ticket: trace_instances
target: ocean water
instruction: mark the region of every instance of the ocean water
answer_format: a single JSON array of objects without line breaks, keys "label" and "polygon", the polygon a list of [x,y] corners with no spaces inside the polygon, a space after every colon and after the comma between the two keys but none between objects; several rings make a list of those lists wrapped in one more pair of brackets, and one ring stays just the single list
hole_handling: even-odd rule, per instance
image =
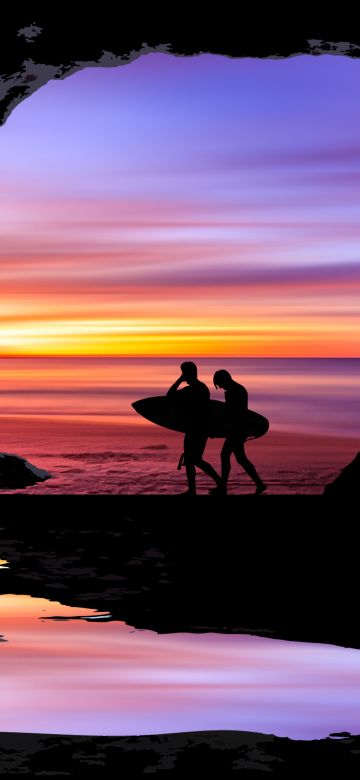
[{"label": "ocean water", "polygon": [[151,734],[203,730],[243,730],[274,734],[295,739],[318,739],[343,730],[356,734],[360,732],[360,650],[329,645],[291,642],[253,636],[229,634],[160,634],[147,630],[135,630],[121,621],[101,622],[94,610],[70,607],[46,599],[5,594],[0,596],[1,629],[4,639],[0,644],[2,706],[0,714],[0,731],[117,735]]},{"label": "ocean water", "polygon": [[[1,358],[1,450],[20,455],[51,472],[53,478],[25,491],[31,493],[156,493],[177,493],[186,488],[185,473],[176,468],[182,449],[182,435],[154,425],[139,417],[130,405],[133,401],[147,396],[164,394],[180,372],[178,360],[173,358]],[[360,359],[249,359],[192,357],[198,365],[199,377],[208,384],[213,398],[223,399],[222,391],[216,391],[212,383],[213,373],[220,368],[227,368],[235,379],[246,386],[249,394],[249,407],[268,417],[271,430],[261,439],[248,443],[245,450],[268,486],[268,493],[321,493],[324,487],[359,450],[360,428],[359,382],[360,376]],[[229,484],[229,493],[252,493],[253,484],[234,461]],[[219,471],[221,439],[208,441],[206,456]],[[212,485],[208,478],[200,474],[198,478],[198,493],[206,493]]]}]

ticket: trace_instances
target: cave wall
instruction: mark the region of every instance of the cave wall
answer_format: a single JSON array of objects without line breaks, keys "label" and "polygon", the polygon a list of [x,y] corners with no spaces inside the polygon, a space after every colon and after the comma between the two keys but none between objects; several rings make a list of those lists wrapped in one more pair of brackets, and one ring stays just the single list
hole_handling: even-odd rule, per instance
[{"label": "cave wall", "polygon": [[155,11],[123,13],[109,8],[90,10],[86,16],[77,9],[77,17],[68,11],[54,10],[51,15],[29,9],[10,18],[6,13],[0,31],[0,125],[4,123],[16,106],[51,79],[62,79],[86,67],[111,67],[128,64],[139,57],[155,51],[167,52],[174,56],[189,56],[209,53],[233,57],[282,58],[304,54],[316,56],[328,54],[360,58],[360,32],[348,14],[343,22],[338,11],[336,21],[331,22],[328,11],[324,22],[315,23],[312,16],[308,21],[299,18],[294,8],[287,20],[282,13],[273,9],[263,12],[257,8],[253,11],[241,9],[237,20],[234,7],[222,3],[221,10],[206,11],[206,16],[196,22],[184,6],[172,8],[172,19],[168,24],[163,14]]}]

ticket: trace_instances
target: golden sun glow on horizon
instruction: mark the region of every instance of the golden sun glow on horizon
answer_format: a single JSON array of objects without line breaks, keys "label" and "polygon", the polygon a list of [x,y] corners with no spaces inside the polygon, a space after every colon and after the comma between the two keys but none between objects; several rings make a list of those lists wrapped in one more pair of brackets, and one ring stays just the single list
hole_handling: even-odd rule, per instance
[{"label": "golden sun glow on horizon", "polygon": [[[360,154],[355,121],[359,112],[357,65],[346,57],[296,58],[277,63],[213,57],[175,58],[157,51],[125,68],[88,69],[60,82],[52,80],[21,106],[1,129],[0,162],[0,357],[188,357],[360,358],[359,186]],[[341,121],[333,121],[335,104]]]},{"label": "golden sun glow on horizon", "polygon": [[277,320],[244,318],[242,322],[231,320],[217,324],[213,321],[197,320],[192,325],[176,319],[163,318],[125,319],[118,318],[39,320],[23,322],[0,323],[0,356],[28,355],[33,356],[91,355],[146,356],[180,356],[186,353],[206,356],[231,355],[281,357],[294,356],[303,357],[330,356],[355,357],[358,351],[358,340],[356,336],[356,318],[354,317],[352,336],[349,336],[351,322],[338,321],[322,315],[321,320],[287,317]]}]

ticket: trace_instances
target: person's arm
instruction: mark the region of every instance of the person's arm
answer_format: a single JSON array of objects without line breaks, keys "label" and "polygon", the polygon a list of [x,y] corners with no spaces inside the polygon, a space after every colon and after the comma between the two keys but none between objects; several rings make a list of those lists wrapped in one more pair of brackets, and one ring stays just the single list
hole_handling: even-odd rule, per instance
[{"label": "person's arm", "polygon": [[183,376],[181,375],[176,381],[169,389],[167,392],[167,397],[172,396],[175,394],[178,389],[180,385],[184,380]]}]

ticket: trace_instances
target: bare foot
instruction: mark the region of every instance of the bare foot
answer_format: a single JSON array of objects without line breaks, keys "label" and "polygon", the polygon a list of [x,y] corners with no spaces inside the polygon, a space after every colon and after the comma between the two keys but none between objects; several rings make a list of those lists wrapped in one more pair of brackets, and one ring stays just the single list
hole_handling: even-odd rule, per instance
[{"label": "bare foot", "polygon": [[219,485],[214,488],[209,489],[209,493],[215,495],[227,495],[227,489],[226,485]]},{"label": "bare foot", "polygon": [[262,482],[257,485],[255,492],[257,495],[262,493],[267,489],[267,485],[264,483]]}]

